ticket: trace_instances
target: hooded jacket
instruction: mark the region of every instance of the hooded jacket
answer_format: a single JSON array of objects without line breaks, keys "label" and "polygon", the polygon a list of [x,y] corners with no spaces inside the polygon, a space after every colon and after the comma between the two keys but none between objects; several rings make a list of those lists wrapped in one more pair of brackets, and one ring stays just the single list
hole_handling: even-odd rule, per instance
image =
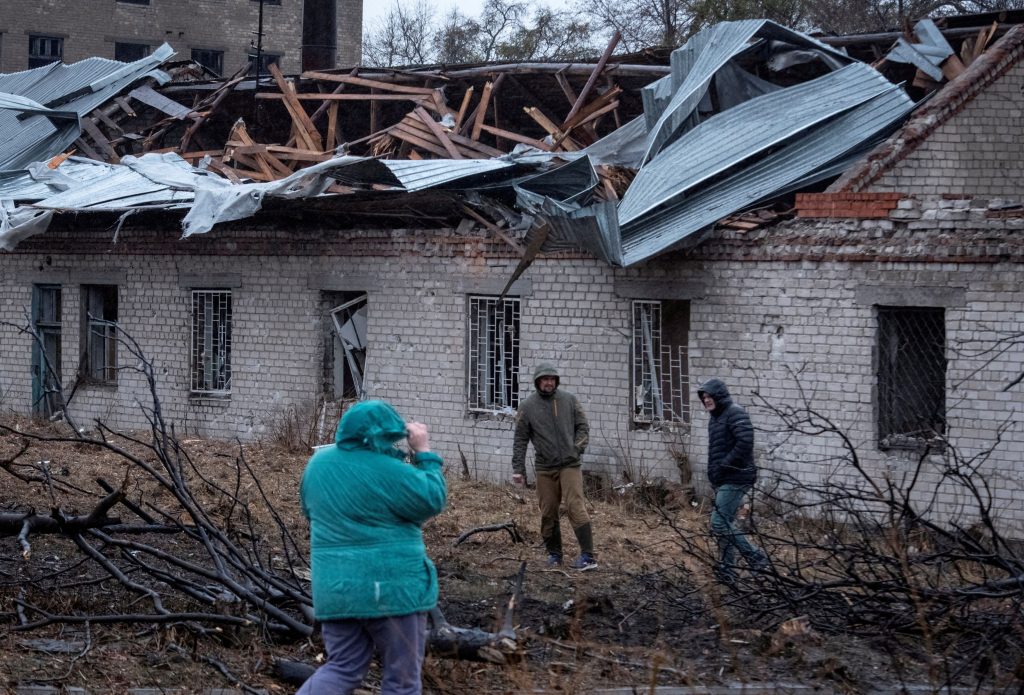
[{"label": "hooded jacket", "polygon": [[[581,465],[580,459],[589,441],[589,424],[581,405],[576,397],[557,387],[553,394],[547,395],[537,390],[520,404],[517,412],[513,448],[512,467],[515,474],[525,474],[525,461],[528,444],[533,441],[535,467],[537,471],[552,470]],[[542,364],[534,371],[534,386],[542,376],[560,377],[552,365]]]},{"label": "hooded jacket", "polygon": [[430,610],[437,603],[438,591],[436,568],[427,556],[420,526],[444,509],[446,502],[446,485],[442,470],[442,458],[432,451],[414,454],[412,465],[404,461],[404,456],[393,444],[406,436],[406,423],[390,405],[382,401],[364,401],[349,407],[338,426],[335,445],[317,450],[306,465],[301,484],[301,503],[311,527],[312,592],[315,616],[319,620],[395,616]]},{"label": "hooded jacket", "polygon": [[698,388],[698,396],[702,397],[706,393],[714,399],[716,408],[710,413],[708,425],[708,450],[707,473],[709,482],[716,487],[727,484],[752,485],[756,480],[757,471],[753,456],[754,432],[751,421],[746,411],[733,401],[725,383],[719,379],[713,377]]}]

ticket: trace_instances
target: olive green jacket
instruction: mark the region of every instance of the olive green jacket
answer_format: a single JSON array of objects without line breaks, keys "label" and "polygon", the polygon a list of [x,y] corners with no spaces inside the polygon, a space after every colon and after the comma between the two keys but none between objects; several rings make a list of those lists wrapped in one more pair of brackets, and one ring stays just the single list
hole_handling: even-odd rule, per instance
[{"label": "olive green jacket", "polygon": [[585,414],[577,398],[569,393],[559,389],[549,396],[535,392],[519,405],[516,418],[512,464],[514,474],[525,474],[525,458],[528,444],[532,441],[534,448],[535,467],[539,472],[580,465],[580,458],[589,443],[589,425]]}]

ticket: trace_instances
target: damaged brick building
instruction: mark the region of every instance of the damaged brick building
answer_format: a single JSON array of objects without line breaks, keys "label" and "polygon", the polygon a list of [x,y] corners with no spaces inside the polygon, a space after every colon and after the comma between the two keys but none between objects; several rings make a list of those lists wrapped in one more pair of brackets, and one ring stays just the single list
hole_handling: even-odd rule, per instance
[{"label": "damaged brick building", "polygon": [[[268,439],[291,427],[328,437],[337,402],[356,397],[386,398],[407,415],[428,423],[447,462],[483,479],[508,477],[514,412],[536,362],[555,361],[592,420],[592,442],[584,466],[617,482],[692,473],[701,487],[706,417],[695,410],[694,384],[713,375],[723,378],[755,417],[765,486],[779,470],[808,480],[845,476],[842,441],[780,426],[779,410],[807,405],[843,431],[866,467],[883,475],[939,475],[947,456],[978,457],[992,481],[992,514],[1005,529],[1021,533],[1024,514],[1012,501],[1024,490],[1021,370],[1022,230],[1020,137],[1024,27],[1011,27],[919,106],[867,73],[844,73],[843,55],[824,77],[851,74],[866,91],[867,112],[852,103],[793,122],[822,107],[812,96],[763,90],[760,96],[790,103],[784,134],[768,135],[753,158],[744,134],[744,106],[722,107],[727,79],[715,72],[716,98],[705,101],[700,38],[671,67],[642,78],[648,91],[614,126],[590,133],[547,118],[556,131],[520,137],[540,145],[512,158],[467,156],[527,132],[509,116],[476,119],[468,94],[447,114],[416,115],[374,143],[409,156],[375,159],[343,153],[279,179],[270,156],[299,157],[256,143],[237,145],[232,173],[264,171],[264,182],[203,188],[226,158],[169,184],[184,169],[163,160],[175,173],[126,164],[162,190],[157,204],[132,183],[106,184],[110,205],[70,184],[34,199],[31,215],[50,214],[44,231],[18,232],[18,220],[6,222],[8,252],[0,256],[3,408],[22,412],[54,413],[47,379],[60,381],[68,410],[82,424],[98,418],[117,428],[145,426],[146,387],[111,325],[133,336],[154,364],[164,413],[187,435]],[[742,60],[753,43],[800,40],[766,24],[723,28]],[[936,503],[957,510],[962,491],[941,483]],[[638,139],[601,146],[636,123],[647,125]],[[621,183],[623,153],[634,150],[641,165]],[[48,350],[57,374],[41,372],[40,353]],[[625,121],[658,103],[658,116]],[[42,349],[17,328],[35,326]],[[618,228],[609,234],[607,212],[617,210]],[[713,153],[714,162],[688,159],[695,151]],[[694,179],[684,187],[659,170]],[[581,191],[603,195],[576,206]],[[851,93],[850,82],[835,82],[836,93]],[[892,109],[873,121],[885,98]],[[553,155],[569,164],[547,168]],[[734,161],[726,144],[740,142]],[[583,76],[569,90],[584,91]]]}]

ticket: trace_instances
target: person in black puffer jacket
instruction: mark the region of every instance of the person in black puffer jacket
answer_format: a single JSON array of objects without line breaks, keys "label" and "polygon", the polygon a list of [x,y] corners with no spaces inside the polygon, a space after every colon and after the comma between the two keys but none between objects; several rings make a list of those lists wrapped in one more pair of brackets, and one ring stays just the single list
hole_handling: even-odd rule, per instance
[{"label": "person in black puffer jacket", "polygon": [[711,530],[719,546],[719,561],[715,568],[716,576],[723,581],[730,582],[736,579],[735,556],[737,549],[752,569],[758,571],[766,568],[767,560],[764,553],[752,546],[735,524],[736,514],[756,480],[757,470],[753,457],[754,431],[747,411],[733,401],[725,384],[721,379],[713,378],[700,385],[697,392],[704,407],[709,413],[707,476],[716,493],[710,521]]}]

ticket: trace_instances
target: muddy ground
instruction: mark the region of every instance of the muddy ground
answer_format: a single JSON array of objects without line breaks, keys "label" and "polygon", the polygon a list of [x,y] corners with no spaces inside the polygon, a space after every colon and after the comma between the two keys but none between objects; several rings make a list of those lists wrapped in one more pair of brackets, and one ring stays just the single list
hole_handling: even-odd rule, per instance
[{"label": "muddy ground", "polygon": [[[545,567],[533,491],[463,479],[456,464],[447,469],[450,491],[449,509],[424,527],[428,548],[437,565],[441,584],[440,606],[452,625],[498,630],[522,562],[527,563],[522,596],[514,614],[520,649],[506,666],[428,657],[425,664],[425,691],[439,693],[509,693],[535,690],[587,693],[599,687],[749,683],[809,685],[833,692],[863,693],[884,685],[941,683],[948,659],[914,636],[836,634],[827,624],[792,630],[783,617],[759,615],[680,550],[679,534],[704,535],[706,511],[686,505],[660,511],[633,493],[593,494],[591,504],[600,567],[584,573]],[[276,658],[315,662],[321,649],[318,639],[282,642],[255,629],[225,629],[218,639],[197,638],[181,625],[78,624],[19,631],[18,597],[60,612],[127,613],[137,609],[111,581],[98,582],[83,565],[80,583],[64,578],[60,589],[46,589],[46,575],[79,563],[80,555],[71,542],[56,536],[32,536],[32,555],[25,561],[16,537],[0,537],[0,689],[32,682],[118,694],[134,687],[238,687],[240,683],[276,694],[295,690],[273,675]],[[244,447],[245,458],[271,495],[275,508],[304,547],[309,534],[298,507],[297,484],[307,455],[266,442]],[[126,475],[124,462],[112,453],[75,443],[32,443],[17,461],[47,461],[56,478],[94,491],[97,476],[120,482]],[[49,509],[51,502],[44,484],[23,482],[0,469],[0,512]],[[189,439],[182,444],[209,475],[229,480],[238,449],[230,444]],[[455,546],[460,535],[479,526],[513,522],[523,542],[504,531],[480,533]],[[88,511],[95,498],[67,492],[56,501],[67,512]],[[0,435],[0,463],[18,453],[24,439],[13,432]],[[1,423],[36,432],[58,431],[8,417]],[[1011,672],[1000,678],[1006,692],[1016,692],[1020,682]],[[156,540],[170,550],[181,549],[174,537]],[[566,521],[567,553],[575,550]],[[366,682],[373,691],[376,668]],[[149,494],[139,482],[136,496]]]}]

